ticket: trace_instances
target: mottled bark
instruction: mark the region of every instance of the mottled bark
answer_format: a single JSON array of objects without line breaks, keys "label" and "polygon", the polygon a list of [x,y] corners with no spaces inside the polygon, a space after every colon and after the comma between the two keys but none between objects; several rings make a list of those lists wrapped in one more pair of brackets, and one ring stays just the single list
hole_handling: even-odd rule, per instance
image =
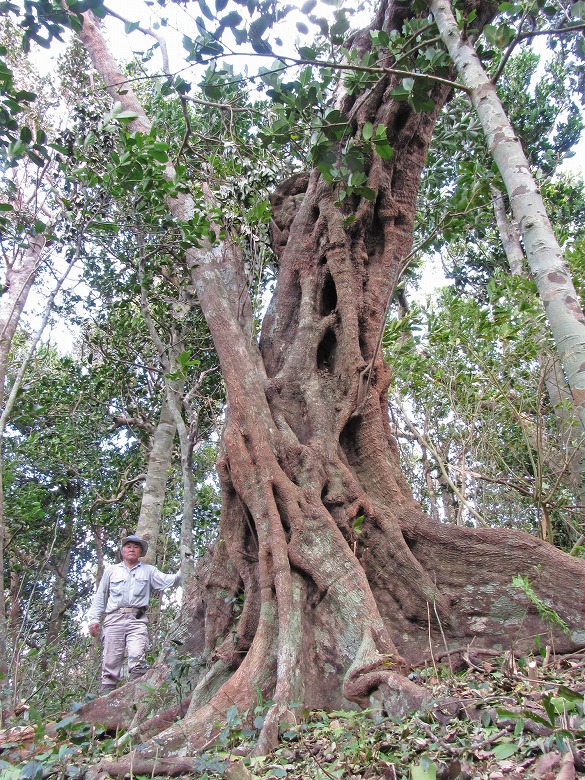
[{"label": "mottled bark", "polygon": [[[157,330],[151,314],[148,299],[148,294],[141,267],[140,271],[141,289],[141,309],[152,340],[159,354],[164,373],[166,405],[174,423],[179,440],[181,457],[181,468],[183,491],[183,512],[180,537],[181,565],[184,579],[193,572],[193,558],[191,552],[195,503],[195,484],[193,470],[193,456],[195,441],[192,430],[190,431],[183,415],[183,411],[186,381],[179,379],[170,380],[169,376],[177,372],[179,365],[176,358],[185,350],[184,337],[172,327],[168,345],[163,342]],[[179,287],[176,292],[180,298],[180,303],[183,307],[194,308],[196,304],[191,295]]]},{"label": "mottled bark", "polygon": [[505,185],[513,215],[521,234],[527,260],[545,310],[559,357],[563,366],[572,395],[574,405],[583,426],[585,426],[585,318],[568,268],[547,215],[545,206],[521,145],[501,104],[495,87],[488,77],[472,44],[463,38],[453,15],[450,0],[431,0],[430,6],[442,38],[454,62],[461,81],[469,90],[470,97],[486,136],[489,150],[496,163]]},{"label": "mottled bark", "polygon": [[[578,412],[575,408],[572,395],[566,379],[557,353],[550,354],[543,348],[539,360],[548,396],[558,423],[563,449],[559,457],[547,456],[552,472],[560,476],[565,473],[580,509],[577,516],[582,516],[585,505],[585,430]],[[520,276],[524,275],[524,254],[517,226],[508,219],[502,193],[497,188],[492,188],[493,201],[496,221],[511,273]],[[542,330],[537,339],[544,345],[547,340]]]},{"label": "mottled bark", "polygon": [[157,543],[160,531],[167,482],[170,470],[173,451],[173,445],[176,432],[176,424],[165,393],[162,399],[159,417],[152,440],[152,446],[149,453],[140,512],[135,532],[149,543],[149,549],[144,559],[150,563],[155,563]]},{"label": "mottled bark", "polygon": [[[204,622],[206,667],[193,692],[188,715],[141,749],[142,771],[154,771],[161,757],[192,752],[212,738],[222,714],[235,705],[244,713],[260,693],[273,703],[265,718],[257,749],[261,753],[275,744],[280,726],[295,720],[296,705],[331,708],[375,705],[394,716],[423,703],[425,693],[406,678],[403,671],[446,643],[530,647],[535,633],[546,629],[522,592],[509,586],[515,573],[529,576],[541,598],[551,601],[572,629],[571,637],[556,637],[558,649],[584,644],[580,595],[585,584],[584,564],[525,534],[440,525],[425,518],[400,471],[396,442],[390,433],[386,396],[391,373],[378,352],[378,341],[388,302],[412,243],[414,214],[421,173],[437,113],[449,94],[443,83],[434,87],[435,112],[418,114],[387,96],[398,79],[389,72],[377,85],[358,96],[339,94],[336,101],[356,132],[367,122],[383,124],[395,153],[389,161],[374,156],[368,164],[368,186],[376,193],[373,202],[352,197],[338,207],[335,188],[315,170],[283,184],[273,199],[273,243],[281,265],[277,286],[263,325],[260,349],[250,334],[249,305],[239,249],[229,242],[187,251],[193,282],[216,348],[227,390],[227,414],[218,469],[222,492],[222,513],[219,535],[199,599],[189,606]],[[410,11],[410,4],[382,2],[374,25],[392,33]],[[105,65],[104,50],[87,24],[82,35],[97,67]],[[372,44],[368,30],[354,38],[353,45],[364,51]],[[188,214],[187,200],[168,202],[172,214]],[[122,78],[107,62],[106,84],[121,84]],[[133,758],[108,769],[128,772]],[[493,9],[482,4],[478,24]],[[123,104],[131,88],[118,97]],[[235,615],[234,600],[242,603]]]}]

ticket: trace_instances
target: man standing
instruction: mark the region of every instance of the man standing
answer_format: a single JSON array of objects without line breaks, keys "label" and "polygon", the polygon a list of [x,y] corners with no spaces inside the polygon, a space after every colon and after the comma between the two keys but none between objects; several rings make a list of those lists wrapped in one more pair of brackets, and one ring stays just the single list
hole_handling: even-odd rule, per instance
[{"label": "man standing", "polygon": [[136,535],[130,535],[122,539],[122,561],[107,568],[100,582],[87,615],[91,636],[97,636],[100,630],[100,619],[105,615],[102,628],[103,646],[101,688],[102,696],[112,691],[119,681],[125,652],[127,652],[129,680],[138,679],[147,669],[145,655],[148,648],[147,611],[151,592],[158,593],[181,582],[181,574],[164,574],[152,565],[141,562],[140,558],[147,553],[148,543]]}]

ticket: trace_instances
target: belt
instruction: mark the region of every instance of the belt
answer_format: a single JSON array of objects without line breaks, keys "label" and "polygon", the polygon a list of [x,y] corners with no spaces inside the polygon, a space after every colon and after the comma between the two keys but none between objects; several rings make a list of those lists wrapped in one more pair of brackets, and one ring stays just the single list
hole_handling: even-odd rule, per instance
[{"label": "belt", "polygon": [[140,609],[144,609],[146,608],[136,607],[130,607],[126,608],[119,608],[117,611],[121,613],[134,613],[138,611]]}]

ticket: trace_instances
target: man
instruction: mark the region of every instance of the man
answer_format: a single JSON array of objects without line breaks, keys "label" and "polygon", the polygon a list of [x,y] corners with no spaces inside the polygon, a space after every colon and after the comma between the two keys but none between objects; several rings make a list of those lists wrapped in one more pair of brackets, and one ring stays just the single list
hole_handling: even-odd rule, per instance
[{"label": "man", "polygon": [[119,681],[125,652],[128,656],[128,671],[130,681],[143,675],[147,669],[145,655],[148,648],[147,611],[151,592],[158,593],[181,582],[181,574],[164,574],[152,565],[141,562],[140,558],[147,553],[148,543],[136,535],[129,535],[122,540],[122,561],[106,569],[98,587],[87,615],[91,636],[98,636],[100,629],[100,619],[104,616],[102,633],[103,643],[101,693],[106,694],[114,690]]}]

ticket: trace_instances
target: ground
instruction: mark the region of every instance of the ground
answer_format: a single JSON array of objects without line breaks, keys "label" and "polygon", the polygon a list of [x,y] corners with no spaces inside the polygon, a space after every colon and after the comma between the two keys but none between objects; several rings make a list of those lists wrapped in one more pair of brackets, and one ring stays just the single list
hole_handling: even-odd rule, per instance
[{"label": "ground", "polygon": [[[185,757],[181,768],[174,759],[174,771],[179,777],[238,780],[262,778],[366,780],[370,778],[425,780],[517,779],[566,780],[585,776],[585,720],[582,709],[585,690],[585,652],[551,658],[538,654],[517,658],[510,653],[499,657],[469,649],[452,658],[452,669],[442,660],[411,673],[432,695],[430,707],[397,721],[376,716],[375,712],[317,711],[301,713],[300,724],[282,731],[280,748],[265,757],[249,758],[269,702],[256,703],[253,728],[243,726],[244,713],[228,712],[228,718],[215,741],[192,757]],[[51,777],[60,778],[105,777],[104,770],[132,745],[119,734],[115,737],[69,715],[56,723],[32,722],[26,710],[19,720],[0,732],[0,780]],[[139,749],[131,776],[141,778]],[[146,776],[166,776],[162,770]]]}]

